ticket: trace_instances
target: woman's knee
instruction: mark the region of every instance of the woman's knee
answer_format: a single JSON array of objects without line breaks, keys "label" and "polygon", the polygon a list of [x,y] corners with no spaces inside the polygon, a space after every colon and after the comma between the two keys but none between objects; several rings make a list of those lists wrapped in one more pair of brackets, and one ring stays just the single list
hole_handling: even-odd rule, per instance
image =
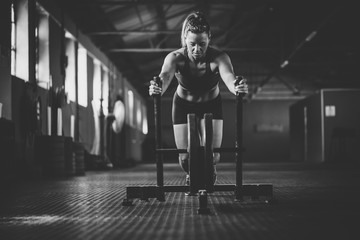
[{"label": "woman's knee", "polygon": [[215,164],[219,163],[220,159],[220,153],[213,153],[213,163]]},{"label": "woman's knee", "polygon": [[189,154],[187,153],[181,153],[183,154],[179,154],[179,163],[183,170],[188,173],[189,171],[188,162],[189,164]]}]

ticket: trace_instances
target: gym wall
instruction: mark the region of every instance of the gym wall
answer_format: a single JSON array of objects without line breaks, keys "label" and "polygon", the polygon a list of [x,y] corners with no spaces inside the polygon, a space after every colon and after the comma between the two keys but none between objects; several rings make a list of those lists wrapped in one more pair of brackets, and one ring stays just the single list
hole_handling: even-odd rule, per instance
[{"label": "gym wall", "polygon": [[360,89],[323,89],[318,93],[300,101],[290,107],[291,137],[291,159],[298,161],[335,163],[338,162],[357,163],[360,158],[360,111],[356,104],[360,101]]}]

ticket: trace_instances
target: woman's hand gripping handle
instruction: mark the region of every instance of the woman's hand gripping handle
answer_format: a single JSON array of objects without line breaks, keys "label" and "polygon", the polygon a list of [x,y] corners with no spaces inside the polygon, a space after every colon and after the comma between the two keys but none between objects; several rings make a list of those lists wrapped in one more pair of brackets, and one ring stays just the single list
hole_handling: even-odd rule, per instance
[{"label": "woman's hand gripping handle", "polygon": [[239,96],[243,97],[248,93],[248,89],[247,80],[242,76],[236,76],[235,80],[234,81],[234,86],[236,95]]},{"label": "woman's hand gripping handle", "polygon": [[162,84],[160,78],[161,77],[155,76],[154,75],[153,80],[150,81],[149,92],[149,94],[150,96],[154,95],[158,95],[162,93]]}]

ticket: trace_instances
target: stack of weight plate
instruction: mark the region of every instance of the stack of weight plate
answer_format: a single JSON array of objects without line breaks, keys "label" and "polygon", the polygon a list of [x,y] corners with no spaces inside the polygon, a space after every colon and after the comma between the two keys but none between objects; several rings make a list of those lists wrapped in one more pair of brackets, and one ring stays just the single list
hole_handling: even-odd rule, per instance
[{"label": "stack of weight plate", "polygon": [[43,167],[43,175],[47,177],[56,177],[65,176],[65,168],[66,148],[67,150],[66,143],[66,138],[62,136],[41,136],[38,138],[38,142],[37,149],[38,153],[36,155],[39,157]]},{"label": "stack of weight plate", "polygon": [[75,158],[73,150],[73,142],[71,137],[66,137],[65,140],[65,175],[68,176],[74,176],[75,174],[75,167],[76,169],[75,162]]},{"label": "stack of weight plate", "polygon": [[0,166],[0,187],[2,183],[6,183],[5,179],[9,179],[13,177],[14,166],[15,146],[15,140],[14,125],[12,121],[2,118],[0,118]]},{"label": "stack of weight plate", "polygon": [[84,161],[85,150],[82,144],[78,142],[74,142],[73,145],[73,155],[75,159],[75,175],[81,176],[79,175],[85,175],[85,159]]}]

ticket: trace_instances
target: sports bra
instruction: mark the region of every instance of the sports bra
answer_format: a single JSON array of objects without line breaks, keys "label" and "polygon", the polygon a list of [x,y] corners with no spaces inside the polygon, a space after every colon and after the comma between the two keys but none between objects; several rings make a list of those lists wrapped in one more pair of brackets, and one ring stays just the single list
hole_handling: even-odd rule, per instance
[{"label": "sports bra", "polygon": [[194,94],[200,94],[205,93],[215,87],[219,83],[220,79],[220,75],[218,71],[214,72],[211,71],[210,64],[211,60],[214,58],[213,54],[213,49],[209,47],[207,50],[205,58],[206,60],[206,66],[205,73],[200,76],[195,76],[191,74],[190,65],[190,60],[188,56],[187,49],[185,46],[184,50],[185,62],[183,67],[178,69],[175,75],[177,79],[179,84],[185,89],[190,92]]}]

